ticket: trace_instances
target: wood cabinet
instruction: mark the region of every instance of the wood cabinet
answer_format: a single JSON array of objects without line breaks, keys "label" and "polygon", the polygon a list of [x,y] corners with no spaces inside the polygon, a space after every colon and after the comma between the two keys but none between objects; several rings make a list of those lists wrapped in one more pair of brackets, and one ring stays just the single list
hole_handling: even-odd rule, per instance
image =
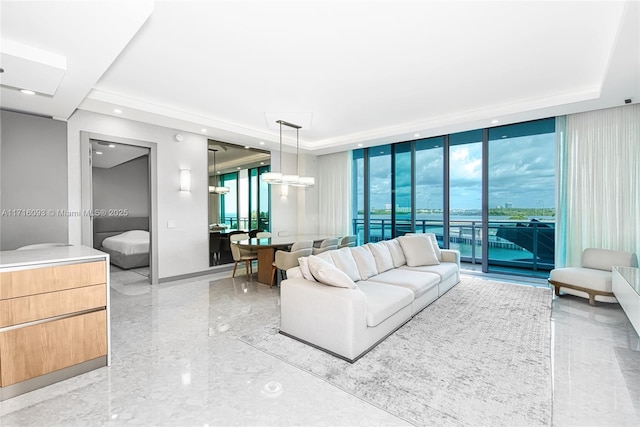
[{"label": "wood cabinet", "polygon": [[[92,250],[93,255],[101,254],[97,259],[83,259],[76,261],[65,259],[55,262],[45,262],[0,269],[0,398],[5,399],[64,378],[65,368],[72,375],[108,364],[109,338],[108,255]],[[9,252],[2,252],[3,258]]]}]

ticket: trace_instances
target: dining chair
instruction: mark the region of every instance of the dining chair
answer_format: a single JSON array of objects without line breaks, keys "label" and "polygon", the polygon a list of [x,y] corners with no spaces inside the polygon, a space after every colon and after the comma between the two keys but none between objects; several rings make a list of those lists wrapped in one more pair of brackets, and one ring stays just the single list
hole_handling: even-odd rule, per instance
[{"label": "dining chair", "polygon": [[290,268],[297,267],[299,264],[298,259],[301,257],[306,257],[312,254],[312,247],[298,250],[289,252],[290,251],[278,250],[275,254],[275,259],[272,265],[272,270],[270,287],[273,287],[276,280],[276,272],[278,269],[281,273],[281,278],[286,278],[286,271]]},{"label": "dining chair", "polygon": [[338,249],[339,238],[329,238],[331,239],[326,239],[322,241],[319,248],[313,248],[313,255],[316,255],[326,251],[331,250]]},{"label": "dining chair", "polygon": [[272,235],[270,232],[261,231],[263,232],[258,232],[255,237],[259,239],[265,238],[269,238],[273,236]]},{"label": "dining chair", "polygon": [[339,249],[345,247],[355,247],[356,245],[356,241],[357,237],[354,235],[347,235],[342,238],[339,243],[338,246]]},{"label": "dining chair", "polygon": [[239,241],[248,240],[250,235],[246,234],[235,234],[230,237],[230,243],[232,255],[234,262],[234,269],[231,277],[235,277],[235,275],[238,263],[243,262],[245,263],[245,267],[247,276],[248,279],[249,274],[253,274],[252,269],[252,261],[258,259],[257,252],[255,252],[241,248],[238,244]]},{"label": "dining chair", "polygon": [[295,242],[291,245],[290,250],[291,252],[296,251],[302,249],[312,248],[313,246],[314,241],[312,240],[304,240],[306,241],[301,241]]}]

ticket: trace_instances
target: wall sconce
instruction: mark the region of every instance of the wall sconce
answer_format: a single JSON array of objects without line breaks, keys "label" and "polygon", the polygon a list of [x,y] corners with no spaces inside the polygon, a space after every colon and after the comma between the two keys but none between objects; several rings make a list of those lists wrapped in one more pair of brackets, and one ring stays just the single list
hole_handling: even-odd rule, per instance
[{"label": "wall sconce", "polygon": [[191,173],[190,169],[180,169],[180,191],[183,192],[190,192],[191,190]]},{"label": "wall sconce", "polygon": [[289,186],[285,184],[281,184],[281,197],[283,198],[287,198],[288,196],[288,192]]}]

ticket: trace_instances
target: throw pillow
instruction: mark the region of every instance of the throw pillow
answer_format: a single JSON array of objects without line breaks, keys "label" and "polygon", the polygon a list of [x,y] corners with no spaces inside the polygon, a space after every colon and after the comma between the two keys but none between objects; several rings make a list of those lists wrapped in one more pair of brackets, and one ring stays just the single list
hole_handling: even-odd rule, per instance
[{"label": "throw pillow", "polygon": [[308,264],[311,272],[317,281],[327,285],[350,289],[355,289],[358,287],[351,278],[345,273],[334,266],[316,256],[312,255],[308,257]]},{"label": "throw pillow", "polygon": [[439,247],[437,239],[435,234],[433,233],[427,233],[426,235],[430,238],[433,248],[439,261],[442,261],[442,255],[441,250]]},{"label": "throw pillow", "polygon": [[378,273],[382,273],[389,270],[394,268],[393,259],[389,250],[386,244],[382,242],[376,243],[369,243],[365,245],[370,251],[373,255],[375,260]]},{"label": "throw pillow", "polygon": [[437,265],[441,263],[438,260],[430,238],[423,234],[419,234],[415,235],[409,235],[398,237],[398,241],[403,251],[406,258],[407,265],[412,267],[430,265]]},{"label": "throw pillow", "polygon": [[308,261],[308,257],[300,257],[299,259],[298,257],[299,267],[301,272],[304,279],[312,281],[316,281],[311,272],[309,268]]},{"label": "throw pillow", "polygon": [[334,264],[337,268],[347,274],[354,282],[361,280],[361,277],[357,265],[349,247],[348,247],[337,250],[328,251],[330,254]]},{"label": "throw pillow", "polygon": [[367,246],[358,246],[356,247],[351,247],[350,250],[353,257],[357,266],[361,280],[366,280],[369,278],[378,274],[375,258]]},{"label": "throw pillow", "polygon": [[386,244],[391,254],[393,262],[394,267],[398,268],[399,267],[406,264],[406,259],[402,249],[397,239],[388,240],[383,242]]}]

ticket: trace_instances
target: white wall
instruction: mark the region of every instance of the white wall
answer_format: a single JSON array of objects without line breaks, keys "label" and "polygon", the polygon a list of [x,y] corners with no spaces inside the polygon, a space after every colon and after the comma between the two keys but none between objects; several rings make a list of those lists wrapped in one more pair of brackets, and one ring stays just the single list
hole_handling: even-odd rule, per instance
[{"label": "white wall", "polygon": [[[185,135],[183,141],[177,142],[174,138],[176,130],[83,111],[76,111],[68,123],[69,210],[81,210],[81,173],[80,132],[82,131],[157,143],[157,205],[151,208],[157,210],[158,228],[158,271],[159,279],[208,270],[208,205],[207,138],[201,135],[179,132]],[[80,218],[69,218],[69,243],[79,244],[82,242]],[[190,193],[179,192],[179,170],[183,168],[191,169],[192,179],[192,188]],[[175,228],[167,228],[168,221],[175,222]]]}]

